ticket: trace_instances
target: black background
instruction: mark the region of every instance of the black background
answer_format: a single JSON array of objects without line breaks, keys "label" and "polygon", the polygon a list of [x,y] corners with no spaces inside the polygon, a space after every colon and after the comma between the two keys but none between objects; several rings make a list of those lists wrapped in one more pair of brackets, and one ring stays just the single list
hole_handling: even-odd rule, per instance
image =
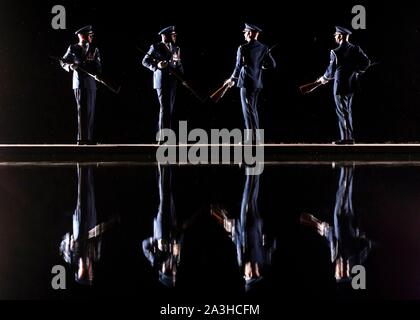
[{"label": "black background", "polygon": [[[330,142],[338,137],[331,83],[308,96],[300,96],[298,86],[315,79],[323,74],[329,59],[329,50],[336,46],[333,40],[334,24],[350,27],[353,16],[350,9],[357,4],[364,4],[367,12],[367,29],[355,31],[350,41],[360,45],[373,61],[380,63],[364,76],[362,91],[354,103],[354,121],[356,140],[366,142],[417,141],[420,134],[419,119],[420,81],[419,77],[420,27],[419,11],[415,4],[350,2],[280,2],[276,5],[264,0],[254,3],[234,1],[188,2],[179,1],[143,2],[121,1],[22,2],[2,1],[0,15],[0,143],[73,143],[76,135],[76,111],[71,85],[71,76],[49,59],[49,55],[62,56],[70,44],[77,41],[73,31],[87,24],[92,24],[96,32],[96,42],[101,51],[105,78],[123,86],[118,96],[101,86],[98,94],[95,135],[98,143],[153,143],[157,123],[158,107],[152,84],[152,73],[141,65],[142,54],[136,50],[136,46],[146,49],[159,38],[156,34],[163,26],[176,25],[187,78],[202,95],[209,95],[232,73],[237,46],[243,43],[242,29],[244,22],[253,23],[264,29],[259,40],[269,45],[279,44],[272,52],[278,63],[277,69],[265,73],[265,86],[260,101],[261,126],[265,129],[266,142]],[[177,119],[189,121],[188,128],[244,128],[238,91],[232,89],[218,105],[201,104],[183,88],[179,88],[176,109]],[[51,27],[52,7],[57,4],[65,5],[67,30],[55,30]]]},{"label": "black background", "polygon": [[[122,85],[122,92],[116,96],[101,86],[98,93],[96,137],[99,142],[122,143],[154,142],[158,108],[150,71],[141,66],[141,56],[135,46],[147,49],[151,43],[160,40],[156,34],[164,26],[176,24],[187,77],[198,91],[205,95],[216,89],[232,73],[237,46],[243,42],[242,30],[244,21],[263,27],[261,41],[269,45],[280,44],[272,51],[278,63],[277,69],[266,73],[260,111],[262,127],[266,128],[266,140],[273,142],[329,142],[338,137],[331,84],[307,96],[301,96],[297,89],[299,85],[314,80],[324,72],[333,43],[334,24],[350,27],[353,4],[364,4],[367,11],[367,30],[355,31],[352,41],[362,47],[372,60],[379,63],[366,74],[361,92],[354,104],[355,133],[358,142],[419,141],[420,49],[420,17],[418,5],[400,2],[391,4],[358,2],[277,2],[264,0],[256,3],[233,1],[180,2],[84,1],[60,2],[1,1],[0,9],[0,143],[73,143],[76,135],[76,111],[71,85],[71,76],[49,59],[49,55],[61,56],[76,39],[73,31],[87,24],[92,24],[96,32],[96,41],[101,50],[106,78]],[[122,216],[122,228],[113,241],[110,260],[104,260],[105,268],[99,272],[100,285],[90,290],[71,283],[72,273],[67,274],[71,291],[55,292],[50,287],[52,265],[63,263],[57,248],[62,236],[71,230],[71,220],[76,198],[75,168],[8,169],[0,171],[2,225],[0,234],[1,252],[1,298],[29,298],[134,297],[141,313],[151,304],[158,306],[177,300],[181,303],[233,302],[234,297],[243,297],[240,275],[235,264],[232,245],[208,218],[189,234],[192,254],[184,259],[179,288],[174,291],[164,291],[141,253],[140,241],[151,235],[153,218],[158,204],[155,169],[95,169],[97,204],[101,214]],[[284,167],[280,169],[267,168],[261,180],[261,200],[264,217],[279,241],[274,266],[262,291],[250,296],[252,302],[261,301],[275,310],[281,295],[293,298],[373,298],[418,298],[418,188],[417,169],[385,169],[357,168],[355,178],[354,206],[362,218],[361,228],[378,244],[366,267],[369,274],[368,292],[341,291],[335,284],[326,245],[317,235],[299,225],[298,218],[303,211],[311,212],[321,219],[331,221],[339,170],[319,168]],[[175,171],[177,208],[183,218],[216,202],[225,204],[237,213],[242,193],[244,178],[241,169],[182,168]],[[179,88],[176,118],[189,121],[189,127],[242,129],[243,123],[237,90],[232,90],[218,105],[200,104],[185,89]],[[67,30],[53,30],[51,8],[60,3],[67,9]],[[150,296],[142,301],[136,297],[145,293]]]}]

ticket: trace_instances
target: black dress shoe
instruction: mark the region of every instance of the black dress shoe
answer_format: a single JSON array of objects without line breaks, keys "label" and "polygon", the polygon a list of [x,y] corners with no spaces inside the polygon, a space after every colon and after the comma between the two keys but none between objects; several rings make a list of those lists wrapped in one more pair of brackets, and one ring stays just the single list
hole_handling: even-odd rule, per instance
[{"label": "black dress shoe", "polygon": [[96,145],[97,143],[91,140],[77,140],[77,145]]},{"label": "black dress shoe", "polygon": [[338,145],[353,145],[355,143],[354,139],[344,139],[346,140],[341,140],[333,141],[333,144]]}]

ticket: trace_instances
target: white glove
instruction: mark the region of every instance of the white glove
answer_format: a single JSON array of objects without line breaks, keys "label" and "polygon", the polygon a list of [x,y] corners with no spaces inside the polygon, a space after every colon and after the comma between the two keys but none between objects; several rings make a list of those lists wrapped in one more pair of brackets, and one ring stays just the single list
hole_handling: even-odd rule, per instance
[{"label": "white glove", "polygon": [[224,83],[224,84],[230,86],[228,87],[233,87],[235,85],[235,81],[232,79],[231,78],[227,79]]},{"label": "white glove", "polygon": [[324,85],[325,84],[329,82],[330,81],[326,80],[322,75],[317,81],[320,83]]},{"label": "white glove", "polygon": [[168,65],[169,64],[165,61],[160,61],[157,65],[159,69],[163,69],[167,67]]}]

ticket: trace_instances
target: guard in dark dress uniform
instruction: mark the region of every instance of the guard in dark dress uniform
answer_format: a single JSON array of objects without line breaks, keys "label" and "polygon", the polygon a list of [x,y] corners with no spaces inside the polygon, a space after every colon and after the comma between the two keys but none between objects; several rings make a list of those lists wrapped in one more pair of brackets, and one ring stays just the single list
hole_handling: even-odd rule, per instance
[{"label": "guard in dark dress uniform", "polygon": [[340,132],[340,140],[335,142],[337,144],[354,144],[352,110],[353,97],[358,85],[358,80],[359,74],[365,70],[370,64],[370,60],[359,46],[353,45],[348,41],[351,31],[342,27],[336,26],[335,39],[339,47],[331,51],[330,56],[330,63],[323,76],[318,79],[320,83],[324,84],[334,79],[334,88],[333,90]]},{"label": "guard in dark dress uniform", "polygon": [[[158,129],[158,134],[163,128],[172,129],[172,118],[174,110],[177,82],[177,77],[173,74],[175,73],[180,76],[182,76],[184,72],[181,60],[180,49],[176,44],[176,38],[177,34],[174,26],[170,26],[163,29],[158,33],[161,37],[161,42],[152,45],[142,61],[143,66],[153,71],[153,87],[156,91],[160,106]],[[161,136],[157,136],[157,140],[161,142]]]},{"label": "guard in dark dress uniform", "polygon": [[236,87],[240,88],[240,93],[242,108],[247,134],[246,141],[259,142],[261,138],[257,134],[259,128],[258,105],[258,95],[263,87],[262,74],[263,69],[275,68],[276,63],[272,56],[268,47],[257,40],[259,35],[262,30],[257,26],[249,24],[245,24],[244,32],[244,36],[247,43],[238,48],[235,68],[231,77],[225,82],[232,86],[236,83]]},{"label": "guard in dark dress uniform", "polygon": [[354,213],[352,196],[353,190],[353,182],[354,168],[351,166],[344,166],[340,168],[340,174],[334,209],[334,223],[332,226],[326,222],[321,221],[309,214],[303,214],[301,217],[301,223],[315,228],[320,235],[326,238],[330,249],[331,256],[331,260],[335,265],[335,278],[337,282],[347,281],[352,279],[351,271],[354,265],[362,265],[365,261],[372,247],[372,243],[359,229],[356,217]]},{"label": "guard in dark dress uniform", "polygon": [[77,144],[88,144],[93,143],[93,137],[96,97],[96,82],[94,78],[81,70],[82,69],[94,75],[100,75],[102,68],[100,54],[98,48],[92,44],[94,32],[91,25],[79,29],[75,33],[79,39],[78,43],[70,46],[61,61],[61,66],[68,72],[73,71],[73,88],[77,106],[78,129]]}]

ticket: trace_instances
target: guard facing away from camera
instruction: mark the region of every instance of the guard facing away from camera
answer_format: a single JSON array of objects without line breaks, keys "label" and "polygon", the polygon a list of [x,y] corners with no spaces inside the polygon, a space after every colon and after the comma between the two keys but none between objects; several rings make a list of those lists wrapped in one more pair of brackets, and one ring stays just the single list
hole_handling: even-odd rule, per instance
[{"label": "guard facing away from camera", "polygon": [[61,66],[68,72],[73,72],[73,87],[77,108],[77,121],[78,125],[77,144],[94,144],[93,138],[96,100],[96,81],[93,75],[100,75],[102,68],[101,60],[99,50],[93,43],[93,38],[94,34],[92,26],[88,25],[80,29],[75,32],[78,38],[78,43],[70,46],[60,62]]},{"label": "guard facing away from camera", "polygon": [[[160,107],[158,126],[158,132],[165,128],[172,129],[172,120],[174,109],[178,77],[183,76],[184,72],[181,60],[180,48],[176,44],[177,34],[174,26],[170,26],[161,30],[158,34],[161,38],[161,42],[152,45],[144,57],[142,61],[143,66],[149,69],[153,72],[153,87],[156,91]],[[156,140],[161,141],[161,137],[159,135]]]},{"label": "guard facing away from camera", "polygon": [[263,220],[260,214],[258,203],[259,188],[259,184],[260,175],[246,175],[246,177],[241,204],[240,218],[236,219],[229,217],[229,213],[223,208],[216,206],[211,206],[211,215],[225,228],[236,247],[237,262],[242,271],[245,282],[245,291],[252,289],[255,285],[263,279],[264,268],[271,265],[272,257],[277,245],[276,239],[270,238],[264,233],[263,226]]},{"label": "guard facing away from camera", "polygon": [[331,260],[335,265],[335,278],[337,282],[351,281],[352,277],[351,270],[356,265],[363,265],[372,247],[372,241],[368,239],[359,229],[353,209],[353,199],[352,201],[354,168],[351,166],[345,166],[340,168],[340,175],[335,204],[334,213],[334,223],[333,225],[320,221],[312,215],[307,213],[302,214],[300,219],[302,224],[313,228],[322,236],[327,240],[331,254]]},{"label": "guard facing away from camera", "polygon": [[354,45],[349,42],[349,38],[352,32],[344,27],[336,26],[336,30],[334,34],[335,41],[339,46],[330,52],[330,62],[324,74],[317,81],[321,84],[325,84],[334,79],[334,86],[333,91],[340,133],[340,140],[333,142],[336,144],[354,144],[352,109],[353,98],[358,86],[359,75],[367,69],[370,64],[370,60],[359,46]]},{"label": "guard facing away from camera", "polygon": [[240,89],[240,95],[245,125],[248,134],[245,140],[257,144],[260,140],[257,134],[260,127],[258,113],[258,97],[260,92],[263,87],[262,74],[263,69],[275,68],[276,63],[271,54],[269,48],[257,40],[263,29],[251,24],[245,24],[243,32],[246,43],[240,46],[237,51],[236,64],[231,77],[224,82],[231,87],[235,85]]}]

